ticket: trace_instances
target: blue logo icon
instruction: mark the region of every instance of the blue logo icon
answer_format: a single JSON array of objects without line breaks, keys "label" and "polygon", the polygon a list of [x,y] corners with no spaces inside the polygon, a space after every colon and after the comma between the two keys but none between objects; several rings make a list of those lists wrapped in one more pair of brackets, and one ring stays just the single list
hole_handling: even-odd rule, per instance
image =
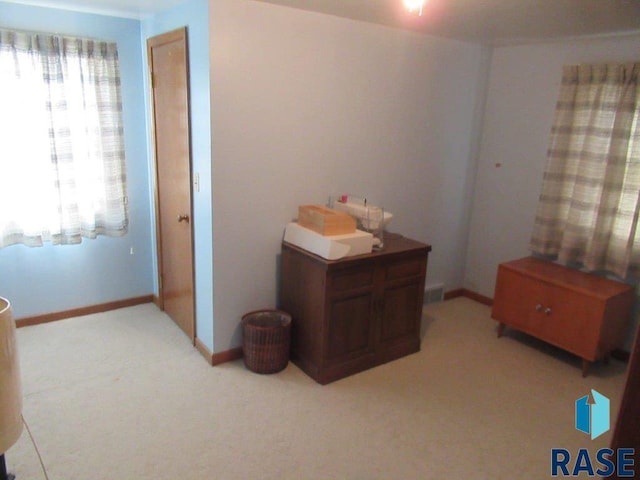
[{"label": "blue logo icon", "polygon": [[575,428],[580,431],[591,435],[592,440],[607,432],[610,428],[610,401],[607,397],[592,389],[591,394],[580,398],[575,403]]}]

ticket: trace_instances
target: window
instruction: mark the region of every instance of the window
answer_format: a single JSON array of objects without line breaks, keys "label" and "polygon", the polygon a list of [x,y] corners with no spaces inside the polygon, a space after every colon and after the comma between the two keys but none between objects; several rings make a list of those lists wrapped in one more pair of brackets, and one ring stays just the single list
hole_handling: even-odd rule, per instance
[{"label": "window", "polygon": [[623,278],[640,277],[640,232],[637,227],[640,210],[640,91],[638,87],[640,63],[620,65],[585,65],[564,67],[560,94],[557,106],[541,193],[530,246],[534,252],[555,257],[563,262],[580,264],[590,270],[609,271]]},{"label": "window", "polygon": [[39,246],[48,241],[54,244],[80,244],[82,237],[94,238],[98,235],[120,236],[127,232],[128,224],[120,78],[116,44],[81,38],[0,30],[0,199],[0,247],[16,244]]}]

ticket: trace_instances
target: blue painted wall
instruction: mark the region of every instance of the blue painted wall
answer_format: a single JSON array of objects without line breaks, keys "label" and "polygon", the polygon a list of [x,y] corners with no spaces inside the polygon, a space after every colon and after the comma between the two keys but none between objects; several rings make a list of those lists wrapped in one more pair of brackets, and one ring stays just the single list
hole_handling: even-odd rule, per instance
[{"label": "blue painted wall", "polygon": [[[94,241],[86,239],[79,245],[32,248],[16,245],[0,249],[0,294],[11,301],[16,318],[60,311],[150,294],[154,292],[151,212],[148,159],[147,151],[146,110],[143,86],[143,59],[139,21],[127,19],[0,2],[0,27],[92,37],[117,42],[121,66],[125,141],[130,218],[130,229],[128,234],[121,238],[100,237]],[[134,255],[129,254],[133,247]]]},{"label": "blue painted wall", "polygon": [[[211,162],[211,141],[209,81],[209,39],[208,6],[207,0],[188,0],[175,7],[146,18],[141,21],[141,29],[146,69],[146,42],[148,38],[182,27],[187,26],[190,76],[190,104],[192,161],[192,174],[199,177],[199,190],[193,189],[193,210],[196,316],[196,337],[213,353],[213,280]],[[148,86],[145,81],[145,100],[149,102]]]}]

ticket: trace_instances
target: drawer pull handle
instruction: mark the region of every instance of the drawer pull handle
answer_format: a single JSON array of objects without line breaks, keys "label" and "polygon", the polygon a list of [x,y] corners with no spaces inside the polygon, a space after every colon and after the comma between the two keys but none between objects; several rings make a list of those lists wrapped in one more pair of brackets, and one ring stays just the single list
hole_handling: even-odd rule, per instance
[{"label": "drawer pull handle", "polygon": [[544,311],[544,313],[548,316],[552,313],[552,309],[549,307],[547,307]]},{"label": "drawer pull handle", "polygon": [[535,309],[537,312],[541,312],[543,309],[544,308],[542,304],[538,304],[535,307]]}]

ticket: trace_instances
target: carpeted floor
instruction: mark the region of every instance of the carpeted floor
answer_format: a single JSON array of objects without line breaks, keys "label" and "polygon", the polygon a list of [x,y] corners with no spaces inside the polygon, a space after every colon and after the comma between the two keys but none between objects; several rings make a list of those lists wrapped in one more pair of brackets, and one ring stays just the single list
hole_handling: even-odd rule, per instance
[{"label": "carpeted floor", "polygon": [[609,444],[611,432],[593,440],[574,429],[574,401],[595,389],[610,398],[613,426],[625,377],[625,365],[614,361],[607,366],[596,364],[587,378],[582,378],[579,359],[511,331],[502,339],[496,339],[496,323],[490,319],[490,308],[463,298],[424,307],[422,352],[322,387],[291,364],[281,373],[265,376],[251,373],[238,361],[211,368],[176,326],[152,304],[19,329],[18,335],[23,381],[25,430],[19,442],[6,453],[9,470],[17,474],[17,480],[266,479],[421,479],[549,479],[551,448],[596,450]]}]

